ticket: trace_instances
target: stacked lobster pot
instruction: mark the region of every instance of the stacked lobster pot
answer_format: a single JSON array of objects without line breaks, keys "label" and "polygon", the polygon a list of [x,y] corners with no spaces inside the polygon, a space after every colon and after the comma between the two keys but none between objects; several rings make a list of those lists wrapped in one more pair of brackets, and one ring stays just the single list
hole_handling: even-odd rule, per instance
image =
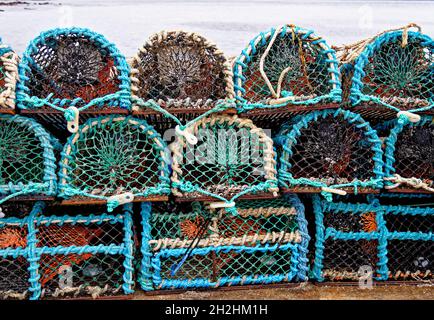
[{"label": "stacked lobster pot", "polygon": [[[3,115],[0,126],[2,151],[1,155],[2,183],[1,190],[3,197],[0,201],[3,210],[0,228],[1,276],[0,294],[2,298],[27,298],[31,299],[112,295],[132,293],[134,288],[133,261],[136,242],[133,236],[132,201],[164,196],[169,192],[169,173],[166,146],[154,129],[143,120],[130,117],[130,71],[125,58],[116,47],[102,36],[87,29],[73,28],[50,30],[41,34],[30,43],[18,65],[19,81],[16,86],[16,102],[20,116]],[[8,79],[13,79],[9,62],[6,75]],[[21,282],[10,279],[20,275]]]},{"label": "stacked lobster pot", "polygon": [[[173,32],[162,32],[151,37],[131,61],[133,109],[133,114],[159,123],[158,129],[163,130],[174,126],[176,139],[169,147],[172,154],[171,172],[171,183],[174,200],[165,204],[149,203],[142,206],[143,231],[142,238],[140,282],[145,290],[177,288],[208,287],[301,280],[305,280],[306,262],[304,258],[307,239],[302,209],[292,210],[294,200],[279,199],[271,202],[254,200],[257,208],[250,210],[244,199],[265,199],[277,197],[276,156],[271,137],[249,119],[236,115],[231,65],[223,54],[216,46],[197,34],[177,31]],[[278,212],[278,213],[270,215],[269,210]],[[284,257],[292,258],[284,263]]]},{"label": "stacked lobster pot", "polygon": [[143,290],[193,288],[212,288],[223,286],[276,283],[307,280],[307,248],[309,237],[307,233],[307,225],[304,215],[304,208],[296,195],[287,195],[281,198],[269,200],[240,200],[237,204],[237,216],[230,215],[223,209],[214,209],[200,202],[192,202],[182,206],[172,203],[158,205],[142,204],[143,229],[142,240],[142,265],[139,280]]},{"label": "stacked lobster pot", "polygon": [[385,196],[371,197],[365,202],[349,201],[345,199],[331,203],[323,200],[316,196],[313,201],[316,225],[315,258],[312,269],[313,277],[320,281],[353,281],[366,285],[372,285],[373,280],[384,281],[432,281],[433,277],[434,239],[433,231],[434,219],[434,208],[429,205],[433,198],[416,195],[397,195],[389,199]]},{"label": "stacked lobster pot", "polygon": [[[381,194],[355,199],[345,197],[330,203],[314,197],[314,210],[316,227],[313,272],[314,278],[321,281],[361,281],[365,283],[375,281],[432,281],[433,241],[433,222],[434,136],[433,118],[434,43],[430,37],[421,33],[418,26],[411,24],[403,28],[384,32],[374,37],[343,48],[339,52],[344,88],[345,107],[358,117],[363,116],[370,124],[359,126],[371,133],[370,143],[375,143],[375,170],[384,187]],[[358,143],[359,148],[366,143]],[[379,148],[383,149],[383,157]]]},{"label": "stacked lobster pot", "polygon": [[333,194],[373,192],[382,187],[383,167],[381,141],[370,125],[359,115],[343,109],[340,73],[335,51],[328,46],[324,39],[315,35],[313,31],[290,25],[286,25],[261,34],[252,40],[235,62],[234,67],[236,98],[241,112],[258,123],[265,123],[272,128],[275,146],[278,153],[278,179],[281,192],[321,193],[330,200]]}]

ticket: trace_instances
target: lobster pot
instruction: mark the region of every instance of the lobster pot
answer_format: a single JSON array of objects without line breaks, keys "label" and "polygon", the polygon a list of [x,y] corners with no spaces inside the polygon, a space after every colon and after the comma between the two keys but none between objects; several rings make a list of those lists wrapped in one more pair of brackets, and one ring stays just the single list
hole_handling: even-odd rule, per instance
[{"label": "lobster pot", "polygon": [[31,267],[29,260],[29,244],[35,241],[32,235],[32,217],[38,213],[36,209],[32,211],[32,206],[28,204],[14,202],[2,206],[2,212],[5,217],[0,220],[0,300],[10,299],[16,299],[20,300],[29,298],[33,295],[31,289],[37,287],[36,273]]},{"label": "lobster pot", "polygon": [[290,122],[284,125],[280,133],[274,140],[280,146],[279,167],[279,183],[286,191],[305,192],[322,192],[326,194],[335,193],[344,194],[348,192],[358,193],[363,192],[370,192],[382,186],[383,168],[381,142],[376,133],[361,116],[341,109],[316,111],[303,116],[297,116]]},{"label": "lobster pot", "polygon": [[[56,139],[52,136],[40,125],[32,119],[16,115],[0,115],[0,168],[1,172],[0,181],[0,192],[1,196],[9,198],[20,196],[52,196],[56,194],[56,162],[54,148],[58,149],[59,145]],[[0,203],[4,201],[6,199],[1,199]]]},{"label": "lobster pot", "polygon": [[367,116],[383,118],[389,116],[393,118],[395,113],[401,111],[426,112],[433,107],[432,93],[434,84],[434,42],[430,37],[419,32],[392,31],[384,33],[372,40],[352,63],[354,67],[350,92],[350,102],[353,107]]},{"label": "lobster pot", "polygon": [[110,210],[119,203],[164,195],[170,193],[169,182],[169,158],[166,144],[155,130],[143,120],[136,119],[132,117],[111,115],[111,116],[90,119],[79,128],[78,132],[70,137],[64,147],[60,164],[60,196],[74,201],[107,201]]},{"label": "lobster pot", "polygon": [[[256,193],[277,192],[276,174],[273,145],[271,138],[261,129],[256,127],[250,120],[238,118],[237,116],[214,115],[197,121],[192,125],[186,128],[185,135],[178,138],[170,147],[173,154],[172,168],[173,172],[171,177],[174,195],[186,199],[200,198],[205,196],[226,201],[231,201],[243,195]],[[188,141],[190,136],[197,137],[198,143],[193,145]]]},{"label": "lobster pot", "polygon": [[303,207],[296,196],[294,195],[272,200],[263,200],[241,201],[237,203],[238,216],[229,215],[224,209],[213,210],[198,202],[184,203],[178,206],[171,203],[152,205],[148,203],[142,203],[142,260],[139,281],[143,290],[216,287],[223,286],[305,281],[307,277],[307,247],[309,239]]},{"label": "lobster pot", "polygon": [[328,104],[341,101],[341,87],[338,64],[334,51],[327,44],[325,40],[315,35],[313,31],[290,25],[285,25],[279,28],[270,30],[255,37],[236,59],[233,67],[235,91],[237,102],[245,112],[253,109],[287,107],[288,111],[298,112],[312,107],[319,108],[324,107]]},{"label": "lobster pot", "polygon": [[37,202],[33,207],[27,204],[9,203],[2,208],[6,218],[0,219],[0,299],[47,299],[69,297],[81,297],[90,296],[94,298],[106,295],[128,294],[133,292],[133,269],[132,265],[134,245],[131,212],[131,205],[127,205],[111,215],[106,213],[103,208],[95,206],[75,207],[46,206],[41,202]]},{"label": "lobster pot", "polygon": [[50,124],[59,129],[64,129],[66,122],[62,115],[63,111],[68,121],[68,129],[74,133],[77,129],[79,112],[86,113],[93,113],[100,112],[107,113],[123,111],[127,113],[130,106],[130,92],[129,67],[125,58],[116,47],[103,36],[87,29],[76,28],[52,29],[42,33],[38,37],[31,41],[24,53],[19,68],[20,82],[17,86],[17,106],[36,117],[44,123]]},{"label": "lobster pot", "polygon": [[7,46],[3,44],[0,38],[0,113],[14,113],[15,105],[15,100],[16,96],[15,93],[16,85],[18,77],[18,55],[14,52]]},{"label": "lobster pot", "polygon": [[416,123],[408,122],[403,122],[399,120],[389,123],[391,126],[389,137],[385,140],[385,152],[386,156],[385,171],[386,188],[390,191],[398,192],[404,189],[415,192],[423,192],[434,193],[434,123],[432,117],[426,116]]},{"label": "lobster pot", "polygon": [[[231,66],[224,54],[212,43],[198,34],[180,31],[163,32],[152,35],[131,61],[131,92],[137,103],[133,105],[133,110],[138,114],[145,114],[152,110],[152,106],[156,104],[184,120],[188,118],[187,114],[197,114],[213,108],[220,99],[233,99],[234,93]],[[155,103],[149,103],[150,99]]]},{"label": "lobster pot", "polygon": [[340,202],[332,203],[320,200],[316,195],[314,201],[314,208],[316,223],[315,257],[313,271],[314,278],[321,281],[356,281],[372,279],[379,280],[431,280],[433,264],[433,242],[434,208],[427,206],[419,207],[400,205],[383,205],[375,199],[365,203],[348,203]]},{"label": "lobster pot", "polygon": [[132,220],[132,205],[129,204],[108,215],[102,206],[77,206],[65,207],[55,206],[47,207],[44,211],[45,216],[40,216],[35,219],[35,224],[37,231],[36,253],[39,257],[38,265],[39,283],[41,298],[53,298],[89,296],[94,297],[119,295],[132,293],[134,285],[133,272],[133,256],[134,244]]}]

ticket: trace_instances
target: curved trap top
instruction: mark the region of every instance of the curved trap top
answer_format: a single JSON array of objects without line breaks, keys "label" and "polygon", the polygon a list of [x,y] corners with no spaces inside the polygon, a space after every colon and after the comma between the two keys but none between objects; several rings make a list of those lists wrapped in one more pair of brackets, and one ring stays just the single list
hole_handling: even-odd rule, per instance
[{"label": "curved trap top", "polygon": [[1,172],[0,181],[0,194],[5,197],[0,200],[0,203],[16,196],[26,195],[30,194],[35,195],[46,195],[53,196],[56,192],[56,161],[53,146],[57,147],[58,143],[43,127],[33,120],[20,116],[0,115],[0,168]]},{"label": "curved trap top", "polygon": [[236,60],[234,66],[234,80],[236,99],[242,109],[247,111],[256,108],[265,108],[280,107],[290,105],[312,105],[321,102],[341,102],[341,88],[338,65],[334,52],[321,37],[316,36],[313,31],[290,25],[285,25],[276,29],[272,28],[269,32],[261,33],[253,39]]},{"label": "curved trap top", "polygon": [[0,37],[0,112],[5,112],[9,113],[15,109],[15,90],[18,77],[18,63],[19,59],[17,54],[13,52],[11,48],[3,44]]},{"label": "curved trap top", "polygon": [[413,123],[399,119],[395,121],[386,123],[386,125],[392,128],[389,136],[385,142],[385,179],[387,182],[385,188],[391,191],[398,191],[407,188],[412,189],[416,192],[434,192],[434,123],[433,117],[428,116],[424,116],[419,122]]},{"label": "curved trap top", "polygon": [[87,29],[77,28],[67,28],[65,29],[55,29],[42,33],[30,43],[23,55],[19,68],[20,82],[17,87],[17,106],[22,109],[52,108],[63,112],[68,108],[67,119],[73,116],[74,109],[68,109],[76,106],[80,112],[89,108],[98,109],[118,107],[125,109],[130,109],[130,90],[129,67],[125,58],[116,47],[103,36]]},{"label": "curved trap top", "polygon": [[434,106],[434,42],[430,37],[419,32],[408,31],[407,29],[414,25],[410,25],[402,30],[390,31],[368,40],[369,42],[354,61],[354,72],[351,85],[350,100],[352,106],[360,105],[365,108],[370,106],[379,107],[384,107],[396,112],[403,111],[418,112],[431,110]]},{"label": "curved trap top", "polygon": [[378,188],[382,186],[383,166],[381,142],[374,129],[358,115],[341,109],[316,111],[304,116],[296,117],[291,124],[286,125],[280,134],[275,140],[281,147],[279,175],[279,181],[285,189],[295,191],[316,192],[321,191],[329,197],[331,193],[343,194],[354,189],[357,193],[359,188]]},{"label": "curved trap top", "polygon": [[190,198],[211,197],[226,202],[226,205],[232,206],[234,200],[246,194],[262,192],[277,192],[275,161],[275,154],[272,141],[262,129],[256,127],[250,120],[238,118],[237,116],[215,115],[207,118],[202,118],[193,125],[186,128],[187,132],[197,137],[199,143],[195,145],[188,143],[184,137],[180,136],[170,147],[173,153],[173,165],[172,181],[174,194],[180,197]]},{"label": "curved trap top", "polygon": [[70,137],[64,147],[60,163],[59,184],[60,196],[67,199],[72,197],[76,200],[90,199],[108,201],[109,211],[120,204],[133,201],[134,197],[149,197],[153,195],[162,195],[170,193],[169,182],[169,158],[166,144],[152,126],[141,120],[132,117],[111,115],[107,117],[102,117],[90,119],[79,128],[78,132]]},{"label": "curved trap top", "polygon": [[[214,106],[216,101],[222,99],[233,99],[234,97],[231,66],[222,51],[206,39],[198,34],[181,31],[165,31],[153,35],[143,46],[131,61],[131,89],[133,97],[137,100],[142,100],[142,104],[152,100],[156,101],[160,105],[169,110],[174,109],[194,110],[201,109],[209,109]],[[135,109],[140,108],[136,105]]]}]

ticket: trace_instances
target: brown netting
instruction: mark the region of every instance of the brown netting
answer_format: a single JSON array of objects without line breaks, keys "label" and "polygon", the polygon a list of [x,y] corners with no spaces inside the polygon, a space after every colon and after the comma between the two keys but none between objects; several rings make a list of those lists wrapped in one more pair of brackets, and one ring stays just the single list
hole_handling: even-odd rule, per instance
[{"label": "brown netting", "polygon": [[45,98],[52,93],[54,98],[73,100],[77,98],[83,99],[85,104],[98,97],[117,92],[119,87],[118,71],[113,60],[108,51],[97,46],[93,40],[78,34],[70,34],[66,35],[59,35],[47,39],[42,43],[37,44],[37,51],[30,56],[34,63],[29,64],[30,70],[27,75],[30,79],[25,83],[29,89],[28,95]]},{"label": "brown netting", "polygon": [[368,180],[374,176],[374,163],[370,140],[365,134],[364,128],[357,128],[356,124],[348,122],[340,116],[336,118],[332,115],[327,116],[329,117],[310,122],[307,127],[300,129],[301,133],[292,144],[292,156],[288,159],[291,166],[289,170],[294,178],[308,178],[317,180],[329,184],[338,184],[351,182],[355,179],[363,181]]},{"label": "brown netting", "polygon": [[395,173],[405,178],[416,178],[421,179],[432,188],[434,187],[434,125],[428,124],[421,126],[406,126],[398,136],[395,146],[395,151],[394,156],[395,160],[394,165]]},{"label": "brown netting", "polygon": [[232,96],[233,86],[231,82],[231,68],[225,56],[216,46],[197,34],[180,31],[156,33],[139,51],[131,62],[132,72],[132,94],[146,101],[152,99],[156,101],[183,100],[188,99],[192,102],[223,99]]}]

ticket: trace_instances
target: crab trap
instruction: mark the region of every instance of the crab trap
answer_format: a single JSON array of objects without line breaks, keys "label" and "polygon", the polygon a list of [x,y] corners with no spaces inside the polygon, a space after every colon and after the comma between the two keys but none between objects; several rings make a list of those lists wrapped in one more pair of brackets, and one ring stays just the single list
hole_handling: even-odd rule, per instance
[{"label": "crab trap", "polygon": [[365,283],[371,280],[410,281],[433,281],[434,243],[433,227],[434,223],[434,206],[430,205],[382,205],[378,199],[369,199],[367,203],[329,202],[320,200],[318,196],[313,197],[316,225],[315,258],[312,271],[314,278],[320,281],[357,281]]},{"label": "crab trap", "polygon": [[40,122],[46,124],[62,131],[67,127],[68,131],[75,133],[78,129],[79,120],[87,119],[94,113],[127,113],[130,108],[130,79],[129,67],[125,58],[116,47],[101,35],[87,29],[75,28],[66,28],[64,29],[55,29],[42,33],[30,43],[23,56],[19,66],[20,81],[17,86],[17,106],[22,112],[37,118]]},{"label": "crab trap", "polygon": [[47,299],[90,296],[96,298],[101,296],[127,294],[132,293],[134,288],[133,273],[133,256],[134,244],[132,224],[132,208],[130,204],[118,209],[114,214],[108,214],[99,206],[74,207],[46,206],[42,202],[38,202],[32,207],[27,204],[15,202],[4,206],[3,210],[6,217],[0,220],[0,299]]},{"label": "crab trap", "polygon": [[239,109],[243,112],[247,112],[247,116],[253,115],[257,117],[272,112],[279,112],[283,110],[294,113],[303,112],[310,110],[326,108],[336,108],[341,100],[341,87],[338,63],[334,52],[321,37],[316,36],[312,31],[292,25],[285,25],[276,29],[272,28],[269,32],[261,33],[251,41],[234,63],[234,82],[236,99]]},{"label": "crab trap", "polygon": [[131,60],[131,90],[134,101],[133,105],[134,115],[145,116],[159,122],[170,121],[175,118],[182,123],[191,119],[199,114],[215,109],[220,112],[233,106],[229,101],[234,98],[234,92],[231,66],[223,52],[205,38],[197,34],[181,31],[174,31],[168,32],[164,31],[152,36]]},{"label": "crab trap", "polygon": [[275,137],[275,142],[280,148],[278,177],[280,185],[285,192],[322,192],[329,200],[333,193],[342,195],[348,192],[359,193],[371,193],[382,187],[383,169],[381,142],[376,133],[360,115],[340,109],[315,111],[303,116],[299,115],[283,126],[280,133]]},{"label": "crab trap", "polygon": [[423,116],[420,121],[413,123],[403,118],[394,121],[386,122],[383,126],[390,128],[390,132],[385,142],[385,178],[386,182],[385,187],[388,191],[399,192],[423,192],[434,193],[434,121],[432,116]]},{"label": "crab trap", "polygon": [[19,197],[45,198],[56,195],[57,188],[56,165],[55,151],[61,147],[56,139],[52,136],[40,125],[35,120],[16,115],[12,115],[0,114],[0,168],[1,172],[0,181],[0,204],[12,198]]},{"label": "crab trap", "polygon": [[170,175],[169,171],[170,155],[165,142],[155,130],[146,121],[127,116],[115,115],[90,119],[84,124],[80,126],[78,131],[69,138],[61,154],[59,178],[59,196],[65,199],[62,204],[93,203],[107,203],[109,212],[117,206],[128,202],[145,200],[150,201],[167,200],[167,196],[170,192]]},{"label": "crab trap", "polygon": [[142,203],[142,258],[139,282],[143,290],[147,291],[159,289],[213,288],[223,286],[307,281],[307,247],[309,240],[303,206],[295,195],[287,195],[281,198],[270,200],[242,200],[237,203],[238,215],[234,216],[222,209],[214,210],[199,202],[180,203]]},{"label": "crab trap", "polygon": [[2,42],[0,37],[0,113],[6,113],[13,114],[15,109],[15,100],[16,96],[15,93],[16,85],[18,77],[18,63],[19,59],[17,54],[12,51],[12,49],[2,43]]},{"label": "crab trap", "polygon": [[185,133],[195,138],[199,143],[193,144],[184,136],[180,136],[170,147],[173,154],[172,161],[172,179],[173,194],[181,200],[197,200],[220,201],[214,204],[230,208],[234,206],[234,201],[243,197],[256,196],[275,197],[278,190],[277,186],[275,154],[271,138],[261,129],[257,127],[248,119],[242,119],[237,116],[219,115],[215,115],[197,120],[193,125],[187,128]]},{"label": "crab trap", "polygon": [[345,56],[348,61],[353,67],[353,72],[349,99],[352,108],[366,117],[393,118],[395,114],[401,112],[412,118],[418,116],[413,113],[433,113],[434,101],[434,41],[428,36],[418,32],[408,31],[408,28],[416,26],[412,24],[402,29],[381,33],[377,36],[367,40],[359,42],[355,47],[349,49]]}]

